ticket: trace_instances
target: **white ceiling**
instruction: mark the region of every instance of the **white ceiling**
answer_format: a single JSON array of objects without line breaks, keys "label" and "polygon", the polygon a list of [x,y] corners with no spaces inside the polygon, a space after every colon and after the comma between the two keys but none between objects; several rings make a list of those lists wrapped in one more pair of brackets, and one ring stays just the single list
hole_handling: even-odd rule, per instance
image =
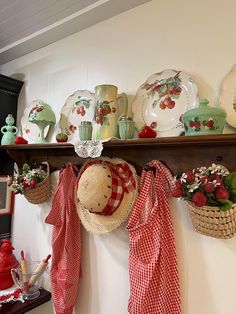
[{"label": "white ceiling", "polygon": [[60,0],[0,0],[0,65],[18,57],[38,49],[51,43],[99,22],[150,0]]}]

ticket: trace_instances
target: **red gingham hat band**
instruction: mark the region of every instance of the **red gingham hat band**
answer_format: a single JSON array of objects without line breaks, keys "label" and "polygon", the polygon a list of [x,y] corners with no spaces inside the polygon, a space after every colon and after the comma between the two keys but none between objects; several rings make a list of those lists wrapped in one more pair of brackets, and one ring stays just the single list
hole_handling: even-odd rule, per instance
[{"label": "red gingham hat band", "polygon": [[118,174],[116,170],[111,165],[107,165],[109,168],[111,173],[112,181],[112,191],[111,196],[108,201],[106,206],[103,208],[102,212],[97,213],[97,214],[107,216],[109,216],[113,214],[119,206],[124,196],[124,192],[123,183]]},{"label": "red gingham hat band", "polygon": [[111,196],[106,205],[101,212],[95,214],[109,216],[113,214],[119,206],[123,199],[125,193],[133,192],[136,187],[136,184],[134,176],[128,165],[124,163],[113,164],[108,161],[104,160],[96,160],[90,162],[83,168],[83,172],[80,173],[80,176],[89,166],[102,164],[108,167],[111,173],[112,181],[112,191]]}]

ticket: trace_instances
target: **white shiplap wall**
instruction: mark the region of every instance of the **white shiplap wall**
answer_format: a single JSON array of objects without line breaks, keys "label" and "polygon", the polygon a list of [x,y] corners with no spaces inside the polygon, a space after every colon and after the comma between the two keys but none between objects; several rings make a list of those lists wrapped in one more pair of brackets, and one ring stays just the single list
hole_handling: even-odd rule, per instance
[{"label": "white shiplap wall", "polygon": [[[236,24],[235,14],[236,2],[232,0],[221,1],[217,0],[195,0],[164,1],[155,0],[101,23],[42,49],[6,64],[0,67],[0,72],[7,75],[14,75],[25,79],[25,88],[20,98],[19,107],[19,118],[28,103],[34,99],[42,98],[53,106],[58,118],[66,97],[79,88],[93,90],[96,85],[103,83],[109,83],[117,85],[120,91],[127,93],[131,102],[137,89],[149,75],[167,68],[179,69],[187,72],[198,84],[200,97],[207,97],[212,105],[217,105],[221,81],[236,62],[236,44],[233,34]],[[236,270],[236,240],[219,240],[199,235],[193,230],[184,205],[173,201],[171,205],[176,235],[182,294],[183,314],[235,314],[236,310],[235,286]],[[126,314],[129,289],[127,262],[128,254],[128,238],[123,226],[110,235],[103,237],[95,236],[82,232],[82,262],[83,276],[80,283],[76,313],[85,314]],[[28,204],[20,195],[16,201],[13,229],[14,244],[17,255],[22,248],[30,252],[32,258],[43,258],[50,249],[51,226],[44,224],[44,218],[50,210],[48,206],[39,207]],[[31,313],[51,313],[51,309],[44,305],[43,311],[35,310]]]}]

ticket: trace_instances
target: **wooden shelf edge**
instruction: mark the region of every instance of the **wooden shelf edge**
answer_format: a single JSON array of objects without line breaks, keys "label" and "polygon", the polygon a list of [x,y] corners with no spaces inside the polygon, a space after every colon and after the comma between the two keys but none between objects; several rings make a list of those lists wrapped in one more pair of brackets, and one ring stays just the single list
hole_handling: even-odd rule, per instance
[{"label": "wooden shelf edge", "polygon": [[[236,154],[236,134],[220,134],[222,135],[200,136],[186,136],[158,138],[152,139],[140,139],[124,140],[114,139],[104,143],[102,154],[104,156],[121,158],[129,162],[134,165],[139,173],[143,166],[148,162],[152,160],[158,160],[167,165],[174,174],[188,170],[192,168],[215,163],[220,163],[232,170],[236,170],[235,158]],[[1,151],[5,150],[12,160],[16,162],[20,168],[26,162],[33,164],[38,164],[46,160],[50,163],[51,171],[62,168],[67,162],[71,162],[79,166],[83,164],[86,159],[80,157],[75,153],[74,146],[69,143],[51,143],[47,144],[8,145],[0,147]]]},{"label": "wooden shelf edge", "polygon": [[[127,140],[113,139],[103,144],[105,148],[114,147],[122,147],[145,146],[178,146],[182,145],[186,146],[191,145],[196,145],[221,144],[225,144],[231,142],[236,144],[236,134],[223,134],[219,135],[195,136],[164,137],[148,139],[135,139]],[[1,150],[37,150],[60,149],[73,149],[73,145],[70,143],[49,143],[47,144],[30,144],[12,145],[8,145],[0,146]]]}]

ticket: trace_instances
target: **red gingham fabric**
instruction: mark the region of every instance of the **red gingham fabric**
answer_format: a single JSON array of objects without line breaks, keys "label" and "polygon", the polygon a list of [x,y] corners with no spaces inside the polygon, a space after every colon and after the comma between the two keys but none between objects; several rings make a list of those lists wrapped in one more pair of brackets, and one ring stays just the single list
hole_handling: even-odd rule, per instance
[{"label": "red gingham fabric", "polygon": [[128,165],[124,163],[113,164],[106,160],[98,160],[93,161],[89,162],[82,168],[79,175],[80,178],[82,174],[89,166],[97,164],[100,165],[104,165],[108,167],[111,173],[112,181],[112,185],[111,187],[112,191],[111,196],[107,203],[102,212],[95,213],[101,215],[108,216],[113,214],[119,206],[122,200],[123,200],[124,192],[127,193],[132,192],[136,188],[136,184],[134,176]]},{"label": "red gingham fabric", "polygon": [[55,310],[57,314],[72,314],[73,308],[76,301],[78,284],[80,272],[80,252],[81,248],[80,227],[80,223],[75,204],[75,196],[77,184],[77,170],[71,163],[67,163],[66,168],[60,171],[60,177],[58,185],[54,195],[51,211],[47,217],[45,222],[53,225],[52,240],[52,262],[50,276],[51,276],[52,294]]},{"label": "red gingham fabric", "polygon": [[132,211],[127,227],[130,238],[129,267],[130,285],[130,296],[128,310],[129,314],[177,314],[181,313],[180,300],[180,292],[173,229],[168,200],[168,193],[173,180],[171,173],[163,164],[158,161],[152,161],[148,165],[156,169],[156,176],[152,170],[142,171],[140,186],[140,193]]},{"label": "red gingham fabric", "polygon": [[123,200],[124,192],[122,181],[117,173],[114,168],[109,165],[107,165],[110,170],[111,174],[112,181],[111,188],[112,189],[111,196],[108,201],[102,212],[98,213],[103,215],[106,216],[112,215],[119,206],[122,200]]}]

